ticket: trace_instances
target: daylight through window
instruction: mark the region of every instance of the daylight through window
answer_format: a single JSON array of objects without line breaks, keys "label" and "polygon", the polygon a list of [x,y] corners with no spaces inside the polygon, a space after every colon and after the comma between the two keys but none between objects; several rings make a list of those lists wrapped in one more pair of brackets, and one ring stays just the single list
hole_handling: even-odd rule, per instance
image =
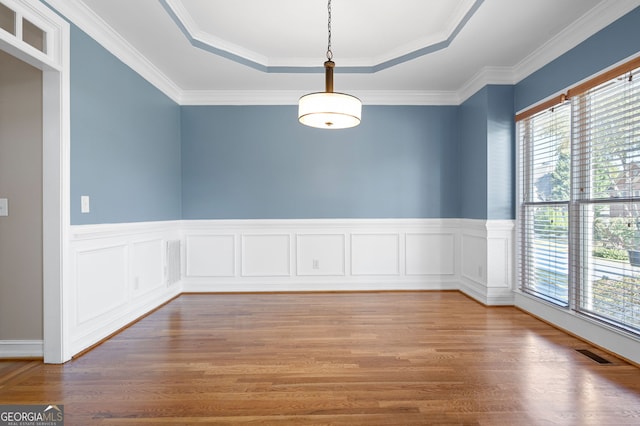
[{"label": "daylight through window", "polygon": [[640,335],[640,59],[631,62],[568,91],[566,96],[559,97],[548,105],[517,116],[519,147],[519,277],[521,290],[540,298]]}]

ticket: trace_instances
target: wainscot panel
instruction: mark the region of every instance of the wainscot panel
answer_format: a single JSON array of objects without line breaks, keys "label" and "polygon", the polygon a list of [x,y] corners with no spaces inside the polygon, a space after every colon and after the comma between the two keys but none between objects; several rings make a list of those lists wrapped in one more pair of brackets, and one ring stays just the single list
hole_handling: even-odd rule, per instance
[{"label": "wainscot panel", "polygon": [[351,267],[353,275],[367,275],[371,276],[400,275],[400,235],[396,233],[392,234],[351,234]]},{"label": "wainscot panel", "polygon": [[183,278],[184,292],[277,291],[413,290],[420,289],[428,290],[459,289],[459,265],[456,259],[460,219],[295,219],[291,220],[218,220],[184,221],[182,227],[187,245],[186,255],[187,275]]},{"label": "wainscot panel", "polygon": [[186,277],[230,277],[234,276],[235,254],[235,239],[234,235],[192,235],[186,237]]},{"label": "wainscot panel", "polygon": [[287,234],[268,234],[266,230],[264,234],[256,235],[250,235],[244,234],[241,236],[242,246],[242,276],[247,277],[291,277],[291,236]]},{"label": "wainscot panel", "polygon": [[143,223],[86,225],[71,227],[70,255],[71,285],[69,300],[72,307],[68,312],[71,352],[75,354],[87,348],[175,296],[181,292],[182,284],[167,286],[166,241],[181,239],[180,222],[145,222]]},{"label": "wainscot panel", "polygon": [[455,275],[456,271],[455,248],[455,240],[456,238],[454,234],[415,234],[406,234],[406,262],[405,266],[407,275]]},{"label": "wainscot panel", "polygon": [[297,234],[297,243],[296,264],[298,276],[344,276],[346,273],[345,264],[346,242],[345,235],[341,234]]},{"label": "wainscot panel", "polygon": [[486,305],[514,305],[514,284],[515,280],[514,259],[514,237],[515,221],[501,220],[490,221],[465,219],[461,221],[460,233],[461,243],[460,260],[462,264],[462,268],[460,283],[460,290],[471,297]]},{"label": "wainscot panel", "polygon": [[[68,316],[72,353],[78,353],[183,292],[349,291],[386,290],[461,290],[484,304],[513,304],[513,222],[454,219],[323,219],[319,220],[220,220],[155,222],[72,226],[70,248],[71,286],[68,299],[71,306]],[[168,242],[182,242],[180,281],[169,286],[167,264]]]}]

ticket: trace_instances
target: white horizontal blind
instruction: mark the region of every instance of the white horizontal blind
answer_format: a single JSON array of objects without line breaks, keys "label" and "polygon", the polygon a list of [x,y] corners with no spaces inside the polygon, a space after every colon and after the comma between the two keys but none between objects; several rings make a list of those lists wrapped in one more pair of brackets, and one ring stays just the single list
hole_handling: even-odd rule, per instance
[{"label": "white horizontal blind", "polygon": [[572,98],[573,142],[573,194],[577,224],[575,242],[577,252],[575,306],[576,310],[626,329],[640,332],[640,67],[596,86]]},{"label": "white horizontal blind", "polygon": [[534,294],[557,304],[567,306],[569,299],[569,214],[570,188],[570,103],[565,103],[518,121],[518,134],[520,146],[520,204],[519,213],[520,235],[519,260],[520,286],[523,291]]}]

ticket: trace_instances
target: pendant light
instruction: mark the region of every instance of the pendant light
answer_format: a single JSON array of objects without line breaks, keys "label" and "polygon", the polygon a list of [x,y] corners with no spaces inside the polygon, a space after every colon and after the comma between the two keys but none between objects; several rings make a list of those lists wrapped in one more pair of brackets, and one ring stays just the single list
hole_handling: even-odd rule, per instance
[{"label": "pendant light", "polygon": [[325,129],[342,129],[357,126],[361,120],[361,113],[362,105],[360,100],[356,97],[346,94],[333,91],[333,74],[335,63],[332,61],[333,55],[331,48],[331,0],[328,0],[328,36],[327,59],[324,63],[325,73],[325,92],[312,93],[302,96],[299,100],[299,105],[298,118],[300,123],[308,126]]}]

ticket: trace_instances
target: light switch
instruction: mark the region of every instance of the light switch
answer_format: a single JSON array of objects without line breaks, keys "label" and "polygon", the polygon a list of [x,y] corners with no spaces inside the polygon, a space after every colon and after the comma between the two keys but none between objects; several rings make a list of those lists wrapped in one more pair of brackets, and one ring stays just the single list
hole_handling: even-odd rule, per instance
[{"label": "light switch", "polygon": [[89,213],[90,211],[90,197],[85,195],[86,196],[81,196],[81,213]]},{"label": "light switch", "polygon": [[6,198],[0,198],[0,216],[8,216],[8,199]]}]

